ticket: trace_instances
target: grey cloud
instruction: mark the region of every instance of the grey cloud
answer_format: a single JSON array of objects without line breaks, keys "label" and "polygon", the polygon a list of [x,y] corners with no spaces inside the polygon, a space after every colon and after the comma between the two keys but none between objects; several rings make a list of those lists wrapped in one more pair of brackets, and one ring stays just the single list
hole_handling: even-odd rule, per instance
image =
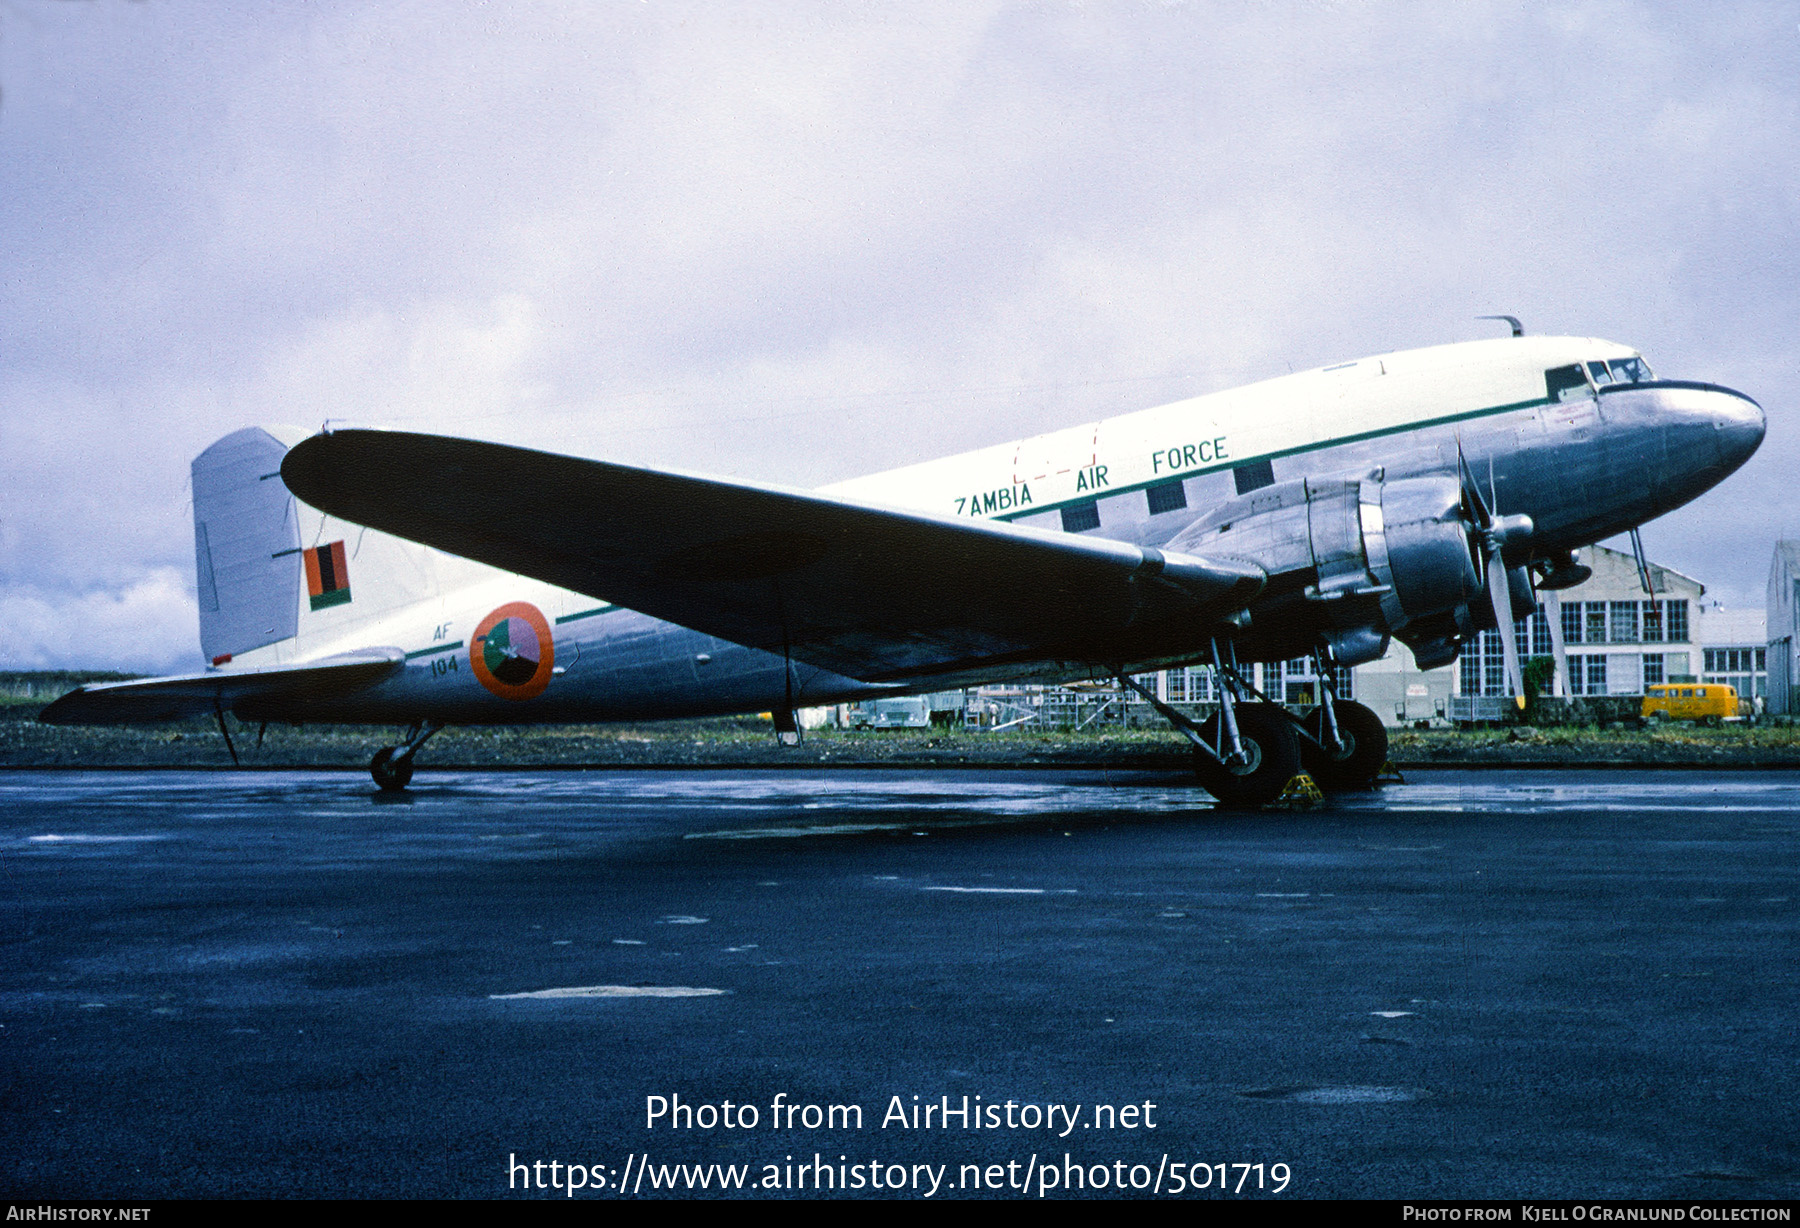
[{"label": "grey cloud", "polygon": [[333,5],[245,13],[106,3],[10,9],[0,47],[0,271],[0,391],[8,404],[0,478],[0,591],[89,612],[91,656],[129,657],[88,598],[190,568],[186,458],[243,423],[351,418],[784,481],[821,482],[1358,354],[1489,334],[1473,315],[1513,310],[1535,331],[1590,333],[1641,346],[1665,373],[1721,379],[1763,399],[1776,426],[1753,467],[1718,494],[1648,533],[1665,560],[1732,592],[1758,589],[1773,519],[1744,509],[1781,496],[1796,455],[1781,431],[1795,365],[1800,36],[1789,5],[1257,5],[729,8]]}]

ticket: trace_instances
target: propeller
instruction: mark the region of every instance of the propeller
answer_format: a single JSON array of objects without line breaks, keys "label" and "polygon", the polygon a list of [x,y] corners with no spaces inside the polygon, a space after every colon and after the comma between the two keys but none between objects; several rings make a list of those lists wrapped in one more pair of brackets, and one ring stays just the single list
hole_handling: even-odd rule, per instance
[{"label": "propeller", "polygon": [[1554,676],[1554,693],[1557,698],[1567,698],[1569,694],[1568,662],[1563,632],[1559,592],[1555,589],[1545,589],[1546,615],[1550,630],[1555,671]]},{"label": "propeller", "polygon": [[[1505,549],[1530,538],[1535,526],[1530,516],[1522,514],[1500,516],[1490,508],[1469,471],[1459,436],[1457,446],[1465,514],[1472,527],[1471,536],[1484,561],[1485,583],[1500,635],[1506,676],[1512,687],[1516,705],[1522,710],[1526,703],[1522,666],[1513,629],[1514,624],[1508,570],[1503,557]],[[1490,496],[1497,500],[1490,470]]]}]

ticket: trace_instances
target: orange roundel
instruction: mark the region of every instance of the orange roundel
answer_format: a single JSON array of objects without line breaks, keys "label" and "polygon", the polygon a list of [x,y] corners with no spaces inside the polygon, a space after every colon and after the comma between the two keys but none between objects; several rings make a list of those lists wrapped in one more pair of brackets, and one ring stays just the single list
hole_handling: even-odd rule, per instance
[{"label": "orange roundel", "polygon": [[498,607],[479,623],[470,642],[470,661],[476,677],[485,688],[500,697],[513,700],[527,700],[545,691],[554,669],[554,647],[550,625],[541,612],[530,603],[514,602]]}]

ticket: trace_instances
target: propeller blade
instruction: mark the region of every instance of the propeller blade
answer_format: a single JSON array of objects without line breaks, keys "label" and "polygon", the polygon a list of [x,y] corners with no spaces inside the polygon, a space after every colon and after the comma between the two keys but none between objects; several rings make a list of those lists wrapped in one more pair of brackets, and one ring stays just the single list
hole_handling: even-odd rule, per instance
[{"label": "propeller blade", "polygon": [[1521,514],[1502,517],[1497,514],[1497,491],[1491,456],[1489,460],[1489,485],[1495,508],[1490,508],[1469,468],[1459,432],[1456,437],[1459,478],[1468,512],[1473,546],[1479,544],[1481,556],[1485,559],[1486,584],[1501,639],[1506,676],[1512,688],[1516,706],[1522,710],[1526,705],[1522,665],[1516,641],[1508,573],[1503,553],[1507,543],[1525,540],[1535,531],[1531,516]]},{"label": "propeller blade", "polygon": [[1516,705],[1522,710],[1526,704],[1522,667],[1517,647],[1507,572],[1499,541],[1488,546],[1486,573],[1487,587],[1501,638],[1506,676],[1513,689]]},{"label": "propeller blade", "polygon": [[1559,592],[1554,589],[1544,590],[1546,605],[1545,613],[1549,625],[1555,669],[1554,693],[1557,698],[1568,698],[1570,691],[1566,647],[1563,635]]},{"label": "propeller blade", "polygon": [[1459,482],[1472,520],[1477,529],[1487,530],[1493,519],[1493,514],[1482,497],[1479,486],[1468,467],[1459,432],[1456,437]]}]

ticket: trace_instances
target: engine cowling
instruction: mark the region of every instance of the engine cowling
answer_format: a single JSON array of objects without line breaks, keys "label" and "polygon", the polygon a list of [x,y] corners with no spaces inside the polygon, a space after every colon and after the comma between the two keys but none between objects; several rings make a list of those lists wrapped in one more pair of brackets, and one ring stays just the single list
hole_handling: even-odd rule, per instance
[{"label": "engine cowling", "polygon": [[[1467,637],[1494,621],[1482,584],[1479,559],[1459,480],[1447,474],[1385,480],[1379,471],[1363,479],[1307,479],[1273,485],[1235,499],[1195,523],[1169,543],[1169,548],[1212,558],[1237,558],[1257,563],[1271,576],[1266,597],[1251,608],[1251,626],[1285,628],[1274,644],[1312,642],[1324,637],[1344,665],[1379,658],[1391,634],[1410,644],[1423,669],[1453,662]],[[1528,575],[1522,566],[1509,575],[1515,612],[1522,616],[1534,607]]]},{"label": "engine cowling", "polygon": [[1481,581],[1470,541],[1470,526],[1464,515],[1460,484],[1450,476],[1430,476],[1379,483],[1379,497],[1373,503],[1379,518],[1364,514],[1364,538],[1370,574],[1390,590],[1382,595],[1382,614],[1389,631],[1396,633],[1431,615],[1471,608],[1482,595]]}]

